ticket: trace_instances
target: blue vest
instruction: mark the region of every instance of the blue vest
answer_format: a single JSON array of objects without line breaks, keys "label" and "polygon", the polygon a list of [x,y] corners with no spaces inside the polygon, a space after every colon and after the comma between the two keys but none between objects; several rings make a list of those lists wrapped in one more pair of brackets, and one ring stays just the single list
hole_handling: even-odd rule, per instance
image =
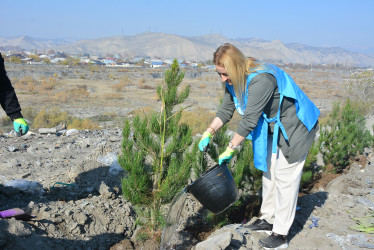
[{"label": "blue vest", "polygon": [[288,139],[287,134],[280,120],[281,105],[284,97],[288,97],[295,100],[296,114],[300,121],[305,125],[309,132],[312,130],[318,119],[320,112],[318,108],[314,104],[302,91],[288,74],[276,66],[271,64],[265,64],[265,69],[256,71],[247,76],[247,82],[243,100],[243,106],[241,106],[238,99],[235,94],[234,88],[226,82],[226,86],[233,97],[236,109],[240,115],[243,115],[246,108],[248,92],[248,87],[253,77],[262,73],[271,73],[276,79],[280,96],[278,112],[276,116],[269,119],[265,113],[260,117],[257,126],[246,138],[253,141],[254,164],[257,169],[267,172],[267,148],[268,126],[269,122],[274,122],[274,128],[272,150],[273,154],[277,152],[277,144],[280,129],[286,141]]}]

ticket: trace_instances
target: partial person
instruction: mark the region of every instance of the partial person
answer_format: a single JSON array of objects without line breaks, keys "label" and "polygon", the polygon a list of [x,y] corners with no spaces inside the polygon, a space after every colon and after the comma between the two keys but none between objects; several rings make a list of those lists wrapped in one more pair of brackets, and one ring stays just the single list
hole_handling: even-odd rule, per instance
[{"label": "partial person", "polygon": [[29,125],[28,124],[23,117],[21,113],[21,107],[19,103],[14,89],[6,73],[3,57],[0,52],[0,101],[1,105],[7,116],[12,120],[15,132],[19,135],[23,135],[27,133],[29,129]]},{"label": "partial person", "polygon": [[318,119],[320,111],[302,91],[288,74],[275,65],[263,63],[253,58],[248,58],[237,48],[231,44],[225,43],[214,52],[213,61],[217,72],[225,86],[225,92],[222,103],[214,119],[204,133],[199,143],[199,149],[204,152],[209,144],[210,139],[214,134],[218,130],[231,119],[235,110],[242,116],[237,129],[225,151],[219,157],[219,164],[229,163],[237,149],[244,139],[251,139],[253,143],[254,161],[255,167],[263,171],[262,182],[262,200],[260,212],[261,216],[249,226],[252,231],[266,231],[271,235],[260,240],[259,245],[266,249],[288,247],[287,235],[295,217],[299,186],[303,168],[309,149],[313,143],[318,127]]}]

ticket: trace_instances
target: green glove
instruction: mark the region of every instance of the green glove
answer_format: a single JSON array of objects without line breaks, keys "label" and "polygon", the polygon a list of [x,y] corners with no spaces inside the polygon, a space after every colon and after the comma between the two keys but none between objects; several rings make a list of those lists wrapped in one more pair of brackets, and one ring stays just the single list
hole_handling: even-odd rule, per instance
[{"label": "green glove", "polygon": [[24,119],[25,118],[18,118],[13,121],[13,123],[14,129],[18,136],[19,136],[23,135],[27,133],[29,129],[29,125],[27,123]]},{"label": "green glove", "polygon": [[202,138],[199,143],[199,147],[200,151],[205,152],[206,152],[208,146],[210,141],[210,139],[212,135],[212,134],[206,131],[205,133],[204,131]]},{"label": "green glove", "polygon": [[221,165],[223,163],[228,164],[232,158],[235,151],[236,150],[230,149],[232,148],[227,147],[225,152],[220,155],[219,158],[219,165]]}]

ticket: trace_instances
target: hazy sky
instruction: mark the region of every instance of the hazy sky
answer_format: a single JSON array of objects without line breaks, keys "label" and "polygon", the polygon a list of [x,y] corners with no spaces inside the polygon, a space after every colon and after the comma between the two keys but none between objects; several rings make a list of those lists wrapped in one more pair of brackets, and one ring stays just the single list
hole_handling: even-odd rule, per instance
[{"label": "hazy sky", "polygon": [[216,0],[169,0],[60,0],[0,0],[0,37],[11,37],[25,35],[37,38],[67,38],[88,39],[122,35],[129,36],[148,31],[188,36],[196,36],[214,33],[218,33],[229,38],[260,38],[266,40],[273,40],[278,39],[285,43],[295,42],[313,46],[341,47],[357,50],[363,50],[369,48],[374,53],[374,0],[237,0],[226,1]]}]

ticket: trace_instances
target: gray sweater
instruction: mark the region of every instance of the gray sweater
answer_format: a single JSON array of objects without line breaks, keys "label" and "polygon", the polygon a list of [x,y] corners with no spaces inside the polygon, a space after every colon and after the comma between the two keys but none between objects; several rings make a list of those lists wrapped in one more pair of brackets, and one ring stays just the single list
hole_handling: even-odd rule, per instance
[{"label": "gray sweater", "polygon": [[[237,133],[243,137],[247,137],[249,133],[253,131],[257,125],[259,119],[263,112],[270,118],[275,117],[278,111],[280,95],[279,94],[276,80],[274,76],[268,73],[261,73],[252,79],[248,89],[247,106],[237,129]],[[318,128],[318,122],[309,133],[307,129],[301,121],[296,117],[296,110],[293,99],[285,97],[282,102],[280,119],[286,131],[289,141],[284,140],[283,134],[279,131],[278,147],[282,149],[282,151],[289,163],[294,163],[307,153],[314,140],[316,132]],[[235,110],[235,106],[232,95],[230,93],[226,88],[222,104],[217,112],[216,117],[220,118],[225,125],[229,120],[230,121]],[[274,123],[269,123],[269,133],[272,137],[274,127]]]}]

